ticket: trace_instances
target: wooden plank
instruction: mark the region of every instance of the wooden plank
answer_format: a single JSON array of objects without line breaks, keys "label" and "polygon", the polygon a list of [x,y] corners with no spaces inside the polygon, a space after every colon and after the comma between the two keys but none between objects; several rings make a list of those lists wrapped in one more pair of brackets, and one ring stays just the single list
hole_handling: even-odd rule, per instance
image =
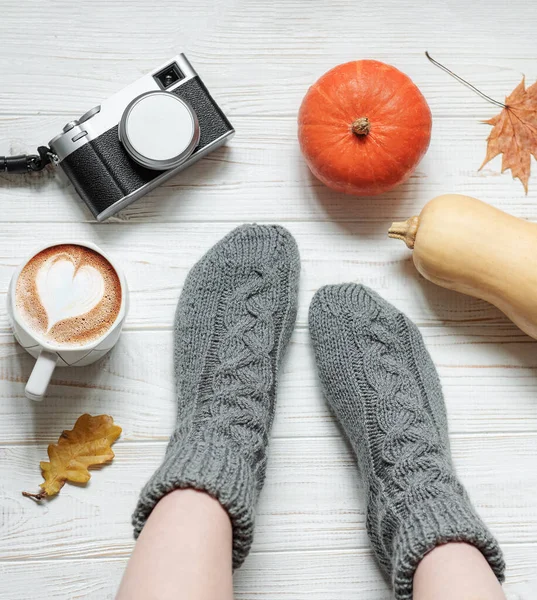
[{"label": "wooden plank", "polygon": [[[84,412],[111,414],[123,428],[123,440],[167,440],[175,420],[175,408],[172,357],[173,337],[171,331],[127,331],[113,352],[100,362],[89,367],[57,369],[46,400],[35,404],[24,397],[24,387],[34,361],[14,340],[10,334],[0,334],[0,377],[3,383],[0,389],[0,444],[52,443],[61,430],[71,428],[77,417]],[[452,328],[428,327],[423,330],[425,341],[438,368],[443,384],[452,433],[520,432],[537,430],[537,356],[534,343],[514,336],[509,329],[503,336],[492,330],[488,336],[483,328]],[[295,332],[281,374],[273,437],[337,436],[338,431],[320,390],[308,331],[301,329]]]},{"label": "wooden plank", "polygon": [[[379,223],[374,227],[365,223],[350,223],[343,225],[336,223],[287,223],[297,242],[301,253],[302,267],[300,286],[298,324],[305,327],[310,299],[321,285],[354,281],[368,285],[392,302],[418,324],[435,325],[441,323],[494,324],[510,330],[512,335],[519,336],[519,330],[496,309],[487,303],[456,292],[439,288],[419,276],[411,261],[411,253],[402,242],[386,238],[388,223]],[[203,254],[238,223],[206,223],[196,224],[139,224],[133,229],[117,224],[97,226],[79,223],[58,223],[54,228],[47,224],[25,223],[22,237],[20,224],[4,223],[0,248],[0,302],[5,302],[5,292],[15,267],[41,243],[70,240],[92,240],[110,253],[125,270],[131,294],[130,312],[126,324],[126,328],[171,328],[178,297],[188,271]],[[9,331],[6,313],[0,315],[0,331]]]},{"label": "wooden plank", "polygon": [[[329,190],[311,175],[300,153],[296,138],[296,118],[261,118],[254,116],[233,118],[237,133],[231,142],[132,205],[108,222],[128,224],[153,222],[248,221],[266,222],[305,221],[375,221],[370,230],[384,230],[392,220],[401,220],[419,212],[426,202],[440,193],[455,192],[473,195],[521,218],[537,220],[537,204],[531,196],[525,196],[522,185],[508,174],[500,175],[501,161],[499,157],[482,170],[477,171],[484,158],[489,128],[474,118],[464,118],[458,121],[461,131],[453,126],[453,118],[443,118],[435,116],[434,133],[428,153],[410,180],[393,191],[379,197],[355,198]],[[0,174],[4,219],[13,222],[93,222],[93,218],[61,171],[50,169],[27,177]],[[37,145],[48,142],[70,117],[66,114],[62,117],[26,116],[0,116],[0,154],[34,152]],[[482,118],[492,114],[483,111]]]},{"label": "wooden plank", "polygon": [[[531,81],[536,75],[532,32],[537,25],[537,19],[524,0],[513,1],[508,12],[495,0],[488,3],[486,11],[457,6],[415,3],[406,5],[403,11],[396,0],[382,2],[382,35],[368,34],[379,31],[379,5],[372,0],[360,2],[360,34],[356,35],[356,4],[345,0],[309,2],[305,0],[264,4],[256,2],[206,0],[179,6],[172,0],[158,0],[158,8],[141,0],[131,0],[127,19],[121,6],[100,0],[91,4],[58,2],[47,11],[26,11],[24,15],[24,36],[20,34],[20,11],[15,7],[2,12],[2,40],[8,49],[0,63],[3,75],[1,110],[14,114],[68,111],[74,118],[183,48],[228,112],[234,115],[295,115],[302,96],[316,78],[336,64],[356,58],[374,58],[395,64],[417,81],[435,111],[455,119],[463,113],[484,118],[494,109],[426,61],[422,51],[428,49],[472,82],[500,100],[519,82],[523,71]],[[155,19],[155,10],[169,17]],[[515,15],[524,14],[523,28]],[[76,30],[85,32],[72,42]],[[508,35],[510,24],[517,37]],[[469,25],[478,18],[480,27]],[[123,29],[119,32],[117,22],[121,21]],[[59,30],[58,22],[68,24]]]},{"label": "wooden plank", "polygon": [[[0,560],[48,558],[101,557],[126,556],[132,548],[132,533],[129,521],[140,489],[162,459],[165,443],[137,443],[116,444],[114,463],[95,472],[87,488],[67,485],[56,499],[39,505],[20,495],[21,490],[34,490],[40,480],[38,462],[45,458],[45,446],[0,446],[0,492],[3,520],[0,536]],[[258,510],[255,546],[257,551],[367,548],[364,506],[364,489],[348,447],[340,437],[328,438],[282,438],[272,440],[267,479]],[[516,435],[452,436],[453,455],[458,472],[479,512],[502,543],[533,542],[537,537],[537,508],[534,501],[537,491],[537,480],[532,476],[537,448],[537,433]]]},{"label": "wooden plank", "polygon": [[[391,595],[370,551],[365,550],[254,553],[250,555],[241,569],[236,572],[234,580],[236,600],[249,600],[253,598],[291,600],[362,600],[391,600]],[[0,596],[12,600],[26,600],[30,597],[41,597],[50,600],[70,599],[85,600],[113,600],[127,562],[127,558],[109,559],[75,559],[61,562],[49,560],[31,561],[0,562]],[[537,564],[535,559],[536,545],[508,545],[504,550],[508,566],[508,579],[504,587],[508,600],[531,600],[537,590],[535,576]]]}]

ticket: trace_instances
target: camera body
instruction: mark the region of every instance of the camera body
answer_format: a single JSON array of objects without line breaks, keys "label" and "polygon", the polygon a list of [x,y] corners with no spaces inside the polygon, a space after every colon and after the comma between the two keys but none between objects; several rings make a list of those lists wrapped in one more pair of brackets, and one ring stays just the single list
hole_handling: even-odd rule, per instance
[{"label": "camera body", "polygon": [[103,221],[226,142],[234,133],[233,127],[212,97],[184,54],[180,54],[117,93],[104,102],[86,113],[79,119],[68,123],[60,134],[49,142],[54,163],[61,167],[98,221]]}]

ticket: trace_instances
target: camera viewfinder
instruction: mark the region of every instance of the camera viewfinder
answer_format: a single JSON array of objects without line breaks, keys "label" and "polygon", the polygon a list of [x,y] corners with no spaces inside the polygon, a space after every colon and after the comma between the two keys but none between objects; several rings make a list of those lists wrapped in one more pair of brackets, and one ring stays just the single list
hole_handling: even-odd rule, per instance
[{"label": "camera viewfinder", "polygon": [[155,79],[161,88],[165,90],[173,85],[177,82],[184,78],[183,74],[176,63],[173,63],[164,69],[154,76]]}]

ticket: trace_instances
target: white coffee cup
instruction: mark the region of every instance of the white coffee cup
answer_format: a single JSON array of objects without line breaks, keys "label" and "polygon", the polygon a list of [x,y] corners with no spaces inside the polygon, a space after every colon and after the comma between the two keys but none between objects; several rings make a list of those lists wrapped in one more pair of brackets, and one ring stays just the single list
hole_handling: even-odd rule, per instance
[{"label": "white coffee cup", "polygon": [[[25,389],[26,397],[32,400],[42,400],[45,394],[54,370],[56,366],[85,366],[95,362],[111,350],[118,340],[128,309],[128,290],[125,277],[115,261],[92,242],[68,241],[60,241],[40,247],[17,268],[11,279],[7,300],[7,309],[15,338],[24,349],[37,359]],[[110,263],[117,274],[121,285],[121,305],[115,321],[103,335],[84,345],[68,346],[51,342],[30,329],[17,308],[16,295],[17,281],[22,270],[29,261],[45,249],[64,244],[69,244],[86,247],[101,255]]]}]

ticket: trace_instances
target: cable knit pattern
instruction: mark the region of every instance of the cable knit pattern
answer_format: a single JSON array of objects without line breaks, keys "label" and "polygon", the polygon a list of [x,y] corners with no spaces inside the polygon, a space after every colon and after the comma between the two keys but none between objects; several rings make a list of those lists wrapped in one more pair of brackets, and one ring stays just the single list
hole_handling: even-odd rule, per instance
[{"label": "cable knit pattern", "polygon": [[175,327],[175,365],[177,385],[178,411],[176,428],[171,437],[163,463],[143,489],[133,519],[136,538],[140,533],[146,520],[160,498],[174,489],[191,487],[211,493],[226,509],[233,525],[233,563],[235,569],[242,564],[253,541],[254,507],[265,478],[268,441],[274,413],[277,375],[283,353],[288,343],[296,317],[298,280],[300,267],[297,247],[291,235],[282,227],[248,225],[237,228],[212,248],[190,272],[178,304]]},{"label": "cable knit pattern", "polygon": [[463,541],[473,544],[481,550],[499,579],[503,580],[504,562],[498,545],[476,513],[456,475],[451,459],[445,408],[438,376],[418,330],[408,318],[366,287],[354,284],[324,287],[316,293],[310,308],[310,329],[321,381],[328,401],[354,449],[368,489],[367,527],[372,546],[382,568],[391,580],[397,600],[411,600],[414,572],[423,556],[438,544],[453,541]]}]

